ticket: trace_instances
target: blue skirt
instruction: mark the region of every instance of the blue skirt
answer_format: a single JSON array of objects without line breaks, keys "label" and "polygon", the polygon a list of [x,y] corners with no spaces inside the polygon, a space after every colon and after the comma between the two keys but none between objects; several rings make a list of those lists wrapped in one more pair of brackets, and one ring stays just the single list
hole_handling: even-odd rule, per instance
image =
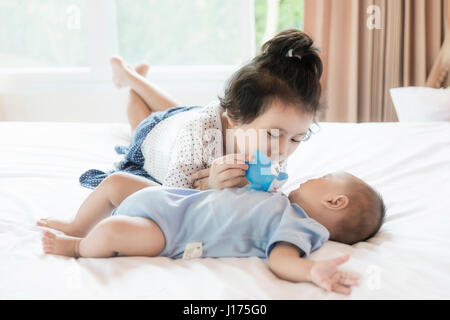
[{"label": "blue skirt", "polygon": [[146,172],[143,167],[144,163],[144,157],[141,151],[141,145],[150,131],[160,122],[171,116],[181,112],[188,111],[195,108],[203,108],[199,106],[180,106],[161,111],[152,113],[137,126],[134,132],[131,143],[128,147],[124,146],[115,146],[116,153],[124,155],[124,160],[119,164],[118,168],[105,172],[95,169],[91,169],[85,172],[79,177],[79,181],[82,186],[87,188],[94,189],[107,177],[113,173],[121,171],[133,174],[147,178],[157,183],[162,184]]}]

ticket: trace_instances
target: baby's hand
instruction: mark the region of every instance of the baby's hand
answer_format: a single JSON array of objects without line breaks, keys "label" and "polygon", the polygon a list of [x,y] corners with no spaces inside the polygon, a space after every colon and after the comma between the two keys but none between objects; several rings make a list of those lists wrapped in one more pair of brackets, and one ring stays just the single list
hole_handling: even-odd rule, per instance
[{"label": "baby's hand", "polygon": [[339,271],[338,266],[344,263],[350,258],[350,255],[346,255],[340,257],[323,261],[319,261],[315,262],[310,271],[310,275],[311,281],[320,287],[328,291],[332,291],[348,295],[351,293],[350,286],[357,286],[359,281],[359,276],[354,273],[348,272]]}]

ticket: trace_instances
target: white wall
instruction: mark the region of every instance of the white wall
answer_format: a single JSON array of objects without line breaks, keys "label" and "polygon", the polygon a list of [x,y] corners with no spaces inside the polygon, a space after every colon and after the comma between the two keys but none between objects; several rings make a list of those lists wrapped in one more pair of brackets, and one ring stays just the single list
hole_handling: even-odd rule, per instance
[{"label": "white wall", "polygon": [[[48,86],[43,88],[39,87],[33,89],[4,91],[0,93],[0,121],[10,121],[91,122],[126,122],[126,106],[129,88],[117,89],[111,83],[99,86],[86,84],[72,89],[70,85],[60,86],[55,90]],[[186,77],[172,79],[167,75],[154,81],[158,86],[165,90],[179,101],[181,105],[204,105],[216,98],[218,94],[222,94],[224,86],[231,72],[208,78],[207,74],[200,78],[198,74],[192,82]]]}]

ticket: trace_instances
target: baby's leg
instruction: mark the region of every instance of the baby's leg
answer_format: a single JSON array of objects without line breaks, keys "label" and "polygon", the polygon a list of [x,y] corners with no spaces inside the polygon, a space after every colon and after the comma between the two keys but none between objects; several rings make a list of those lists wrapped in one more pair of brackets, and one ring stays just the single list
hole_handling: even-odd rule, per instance
[{"label": "baby's leg", "polygon": [[42,219],[37,222],[37,225],[52,228],[73,236],[82,237],[86,235],[93,226],[106,217],[110,215],[112,210],[116,207],[127,197],[137,191],[146,187],[160,185],[148,179],[127,173],[123,172],[117,172],[104,179],[82,204],[76,216],[73,221],[67,222],[56,219]]},{"label": "baby's leg", "polygon": [[99,258],[110,257],[114,256],[118,253],[128,256],[158,256],[163,250],[165,246],[165,240],[163,232],[156,223],[149,219],[141,217],[115,216],[105,219],[97,224],[85,238],[78,238],[63,236],[58,236],[46,230],[42,238],[44,253],[76,257]]}]

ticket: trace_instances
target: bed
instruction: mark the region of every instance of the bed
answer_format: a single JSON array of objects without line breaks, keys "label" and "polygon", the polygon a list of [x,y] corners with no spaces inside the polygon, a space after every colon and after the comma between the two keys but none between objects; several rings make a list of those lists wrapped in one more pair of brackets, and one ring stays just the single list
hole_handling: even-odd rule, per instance
[{"label": "bed", "polygon": [[341,268],[359,273],[362,277],[360,286],[354,288],[351,297],[326,292],[310,283],[293,283],[281,280],[272,274],[263,260],[256,258],[230,258],[183,260],[172,260],[168,258],[120,257],[105,259],[75,259],[43,254],[41,246],[41,228],[35,226],[35,221],[44,216],[56,216],[69,219],[75,215],[81,203],[92,190],[79,186],[78,176],[88,168],[109,169],[117,159],[113,145],[129,143],[130,131],[127,124],[6,122],[0,122],[0,147],[2,158],[0,162],[0,299],[401,299],[450,299],[450,211],[448,207],[450,188],[450,124],[446,122],[414,123],[375,123],[355,124],[321,123],[319,132],[309,141],[301,145],[288,162],[290,179],[283,191],[288,192],[306,179],[336,170],[346,170],[362,178],[375,187],[383,196],[388,208],[386,220],[379,233],[368,241],[350,246],[330,241],[311,255],[310,259],[319,260],[350,253],[352,258]]},{"label": "bed", "polygon": [[[0,122],[0,299],[450,299],[450,154],[450,122],[361,123],[320,123],[320,129],[311,140],[301,145],[288,161],[289,182],[282,188],[286,194],[307,179],[337,170],[345,170],[363,179],[381,193],[387,206],[385,221],[379,233],[369,240],[351,246],[329,241],[309,258],[315,260],[327,259],[349,253],[352,258],[341,268],[361,274],[361,281],[349,297],[334,293],[329,293],[309,283],[293,283],[278,279],[260,258],[229,258],[182,260],[173,260],[163,257],[119,257],[104,259],[76,259],[43,254],[41,246],[41,227],[34,226],[37,219],[48,216],[70,219],[75,215],[81,203],[92,190],[80,187],[78,180],[81,173],[90,168],[109,170],[118,159],[114,145],[127,145],[131,137],[128,123],[68,123]],[[450,6],[446,6],[446,36],[441,52],[432,69],[427,83],[429,87],[437,88],[443,85],[450,67]]]}]

